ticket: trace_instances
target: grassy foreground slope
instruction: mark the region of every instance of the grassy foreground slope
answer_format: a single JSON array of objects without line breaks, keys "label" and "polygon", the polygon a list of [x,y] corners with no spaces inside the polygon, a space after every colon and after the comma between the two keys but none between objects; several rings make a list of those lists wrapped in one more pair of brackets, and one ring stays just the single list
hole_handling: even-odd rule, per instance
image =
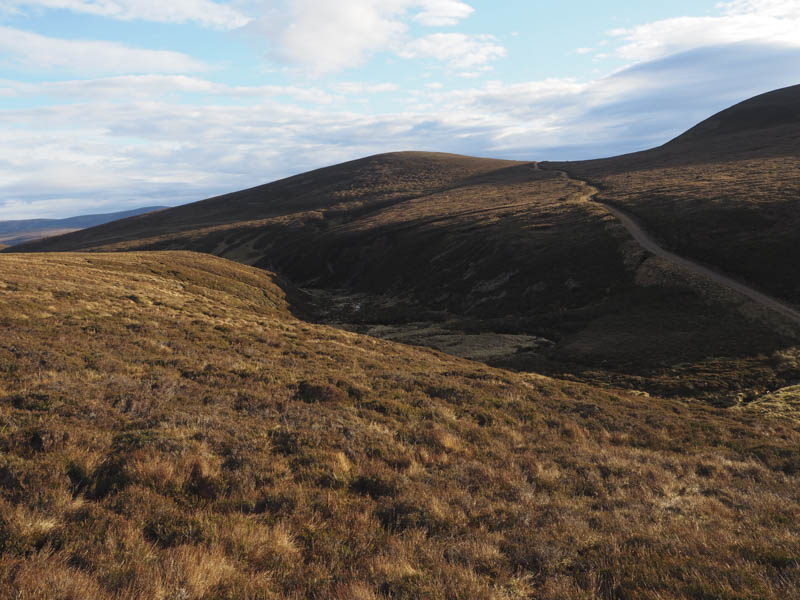
[{"label": "grassy foreground slope", "polygon": [[717,267],[787,301],[800,305],[800,247],[797,234],[800,222],[800,85],[775,91],[750,99],[713,116],[662,147],[647,151],[608,159],[558,164],[575,176],[588,180],[601,189],[600,199],[623,208],[637,217],[670,248],[681,254]]},{"label": "grassy foreground slope", "polygon": [[515,374],[431,351],[399,345],[297,320],[270,273],[205,255],[186,253],[3,255],[0,259],[0,597],[35,599],[174,598],[442,598],[652,598],[790,598],[800,589],[800,427],[797,419],[780,419],[748,409],[716,410],[695,402],[659,401],[531,375]]}]

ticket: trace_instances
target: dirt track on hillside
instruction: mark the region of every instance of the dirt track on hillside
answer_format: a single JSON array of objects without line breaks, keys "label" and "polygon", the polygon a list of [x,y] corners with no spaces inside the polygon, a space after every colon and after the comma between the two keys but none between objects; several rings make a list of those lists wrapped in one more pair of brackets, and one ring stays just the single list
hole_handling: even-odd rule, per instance
[{"label": "dirt track on hillside", "polygon": [[[564,170],[553,170],[558,174],[585,189],[584,197],[586,201],[593,201],[604,206],[611,214],[615,216],[641,246],[647,251],[682,268],[723,286],[746,297],[757,304],[772,310],[800,325],[800,311],[743,283],[696,262],[678,255],[660,246],[643,228],[633,217],[621,209],[596,198],[599,190],[585,181],[573,178]],[[534,168],[539,169],[540,165],[536,163]]]}]

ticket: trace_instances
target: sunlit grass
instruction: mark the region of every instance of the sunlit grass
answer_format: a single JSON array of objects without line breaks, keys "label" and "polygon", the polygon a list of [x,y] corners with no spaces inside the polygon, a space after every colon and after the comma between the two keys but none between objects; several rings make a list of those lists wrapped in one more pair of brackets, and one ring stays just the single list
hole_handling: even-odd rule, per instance
[{"label": "sunlit grass", "polygon": [[[394,344],[296,320],[271,274],[208,256],[186,253],[125,253],[110,255],[5,255],[0,263],[0,596],[14,598],[637,598],[788,598],[800,585],[799,429],[796,421],[747,409],[719,410],[698,402],[651,398],[501,370],[427,350]],[[792,362],[793,353],[774,358]]]}]

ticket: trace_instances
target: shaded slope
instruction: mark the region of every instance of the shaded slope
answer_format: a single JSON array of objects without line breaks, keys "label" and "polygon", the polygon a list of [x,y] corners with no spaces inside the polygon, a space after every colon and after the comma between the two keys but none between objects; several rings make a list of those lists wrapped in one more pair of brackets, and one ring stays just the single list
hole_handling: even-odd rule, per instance
[{"label": "shaded slope", "polygon": [[19,246],[15,251],[174,249],[197,250],[278,271],[298,285],[389,295],[429,309],[485,317],[528,314],[533,306],[539,313],[581,306],[601,300],[609,287],[627,284],[614,235],[604,229],[602,213],[571,199],[577,190],[547,173],[537,172],[531,164],[424,153],[400,153],[373,157],[316,171],[257,188],[36,243]]},{"label": "shaded slope", "polygon": [[608,206],[608,210],[625,226],[640,245],[647,251],[658,257],[663,258],[682,268],[730,289],[753,301],[759,305],[784,317],[796,325],[800,325],[800,312],[779,301],[760,292],[743,283],[730,278],[695,262],[684,258],[666,250],[656,243],[642,227],[626,213],[613,206]]},{"label": "shaded slope", "polygon": [[206,256],[188,253],[0,255],[0,596],[46,598],[388,598],[579,599],[599,596],[649,598],[789,598],[800,586],[800,513],[797,421],[776,419],[744,409],[720,412],[694,402],[649,399],[536,376],[514,374],[433,352],[402,346],[295,320],[270,273]]},{"label": "shaded slope", "polygon": [[[639,246],[645,251],[672,264],[682,270],[698,276],[733,292],[786,320],[786,327],[800,325],[800,312],[787,304],[754,289],[745,283],[733,279],[719,272],[669,251],[665,249],[630,215],[616,206],[609,204],[604,204],[605,208],[622,224]],[[576,183],[585,187],[584,200],[589,201],[602,202],[598,197],[599,190],[583,181],[577,181],[573,179]],[[567,171],[555,171],[563,177],[569,178]]]},{"label": "shaded slope", "polygon": [[713,266],[795,305],[800,304],[800,247],[797,243],[797,232],[800,228],[800,116],[800,85],[751,99],[716,115],[662,147],[650,151],[600,160],[556,164],[576,177],[588,180],[601,190],[600,199],[629,211],[667,247],[679,254]]},{"label": "shaded slope", "polygon": [[111,213],[85,215],[61,219],[40,219],[0,221],[0,241],[9,246],[51,236],[58,235],[107,223],[129,217],[161,210],[166,207],[145,207],[126,211]]},{"label": "shaded slope", "polygon": [[775,133],[775,137],[783,137],[786,133],[785,128],[790,127],[796,131],[800,126],[800,85],[773,91],[751,98],[712,116],[671,141],[667,146],[675,146],[686,143],[706,143],[715,138],[752,133],[762,137],[764,130],[779,128],[784,131]]},{"label": "shaded slope", "polygon": [[25,251],[59,251],[82,250],[134,241],[141,244],[144,240],[233,224],[312,213],[333,208],[344,211],[368,212],[456,185],[467,179],[480,176],[518,163],[445,154],[408,152],[374,156],[297,175],[283,180],[170,209],[156,215],[143,216],[42,242],[26,245]]}]

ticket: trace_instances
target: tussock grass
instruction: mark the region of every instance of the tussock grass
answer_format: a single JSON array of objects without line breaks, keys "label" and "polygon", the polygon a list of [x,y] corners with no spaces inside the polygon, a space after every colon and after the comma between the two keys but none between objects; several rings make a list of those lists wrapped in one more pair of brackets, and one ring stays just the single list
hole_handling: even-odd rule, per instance
[{"label": "tussock grass", "polygon": [[719,410],[697,402],[647,398],[534,375],[516,374],[434,352],[387,342],[296,320],[270,274],[208,256],[186,253],[129,253],[109,255],[4,255],[0,260],[0,577],[0,598],[348,598],[568,598],[790,598],[800,586],[800,431],[796,420],[745,409]]}]

